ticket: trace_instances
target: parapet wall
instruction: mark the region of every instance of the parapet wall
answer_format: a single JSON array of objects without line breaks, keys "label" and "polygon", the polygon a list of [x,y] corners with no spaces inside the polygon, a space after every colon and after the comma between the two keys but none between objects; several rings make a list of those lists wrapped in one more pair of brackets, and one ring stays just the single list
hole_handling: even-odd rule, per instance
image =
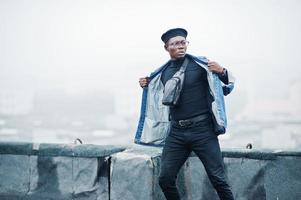
[{"label": "parapet wall", "polygon": [[[30,199],[37,200],[46,199],[66,200],[70,199],[91,200],[109,199],[114,200],[165,200],[158,184],[158,176],[160,172],[160,164],[161,148],[135,145],[129,147],[113,146],[48,144],[16,143],[0,143],[0,199],[8,200],[21,199]],[[223,149],[223,154],[225,166],[231,187],[237,200],[282,200],[301,199],[301,152],[267,151]],[[191,155],[179,173],[177,183],[183,200],[214,200],[218,198],[212,187],[201,163],[197,157]]]},{"label": "parapet wall", "polygon": [[0,143],[0,200],[5,199],[9,200],[20,199],[46,200],[51,199],[60,200],[79,199],[77,200],[92,199],[109,199],[109,169],[110,165],[109,161],[110,155],[124,150],[124,147],[112,146],[82,145],[43,144],[19,143]]}]

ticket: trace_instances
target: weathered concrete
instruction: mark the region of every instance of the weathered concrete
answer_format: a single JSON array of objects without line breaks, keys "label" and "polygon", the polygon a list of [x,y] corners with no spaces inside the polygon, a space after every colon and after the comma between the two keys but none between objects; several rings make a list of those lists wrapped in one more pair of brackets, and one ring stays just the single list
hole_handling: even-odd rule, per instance
[{"label": "weathered concrete", "polygon": [[[63,199],[98,200],[102,199],[123,200],[161,200],[165,199],[158,185],[158,178],[160,171],[161,148],[155,147],[135,145],[129,147],[85,145],[48,144],[14,143],[0,143],[0,199],[31,199],[35,200],[46,199]],[[223,154],[228,179],[237,200],[277,200],[301,199],[301,152],[270,151],[224,149]],[[200,161],[195,155],[191,155],[180,171],[177,183],[183,200],[214,200],[219,198],[212,187]]]},{"label": "weathered concrete", "polygon": [[[301,152],[283,152],[267,151],[245,150],[229,150],[223,150],[224,161],[229,181],[237,200],[274,200],[279,199],[284,200],[301,199]],[[161,149],[152,147],[134,146],[125,151],[112,155],[112,160],[111,169],[112,173],[111,180],[111,199],[116,200],[121,199],[128,200],[132,199],[157,200],[165,199],[158,185],[158,178],[160,170],[160,163]],[[208,178],[200,160],[194,155],[191,156],[184,165],[179,173],[177,184],[183,200],[212,200],[219,199]]]},{"label": "weathered concrete", "polygon": [[0,143],[0,199],[23,199],[42,200],[53,199],[58,200],[79,199],[91,200],[102,199],[109,199],[109,168],[110,164],[109,159],[111,154],[125,149],[124,147],[112,146],[82,145],[43,144],[17,143]]}]

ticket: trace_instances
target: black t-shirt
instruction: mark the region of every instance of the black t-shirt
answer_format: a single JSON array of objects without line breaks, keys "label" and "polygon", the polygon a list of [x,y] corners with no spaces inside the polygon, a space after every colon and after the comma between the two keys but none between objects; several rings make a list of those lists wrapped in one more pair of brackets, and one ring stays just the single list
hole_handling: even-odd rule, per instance
[{"label": "black t-shirt", "polygon": [[[170,108],[171,119],[176,120],[188,119],[201,114],[207,113],[209,110],[207,96],[208,98],[208,88],[207,73],[205,69],[204,69],[195,62],[187,54],[186,56],[189,60],[185,73],[184,83],[182,91],[180,96],[178,105]],[[180,68],[185,58],[181,58],[176,60],[170,60],[167,67],[163,71],[161,76],[161,80],[164,85]]]}]

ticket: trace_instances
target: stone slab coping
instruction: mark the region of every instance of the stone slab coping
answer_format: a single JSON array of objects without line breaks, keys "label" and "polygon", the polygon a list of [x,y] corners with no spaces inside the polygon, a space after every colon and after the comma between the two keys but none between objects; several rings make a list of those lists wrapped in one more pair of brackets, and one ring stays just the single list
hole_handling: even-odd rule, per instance
[{"label": "stone slab coping", "polygon": [[79,157],[104,157],[125,150],[126,148],[125,146],[111,145],[105,145],[83,144],[67,144],[45,143],[37,143],[15,142],[0,142],[0,154],[28,155],[49,156],[56,156]]},{"label": "stone slab coping", "polygon": [[[0,154],[30,155],[51,156],[57,156],[80,157],[103,157],[111,155],[126,150],[125,152],[135,154],[145,154],[151,156],[160,156],[162,151],[162,147],[156,147],[144,145],[139,145],[135,144],[127,146],[111,145],[80,144],[67,144],[45,143],[37,143],[15,142],[0,142]],[[264,160],[271,160],[275,159],[279,156],[288,156],[301,157],[301,150],[261,149],[253,149],[231,148],[223,148],[222,151],[223,157],[236,158],[244,158]],[[193,152],[190,156],[196,156]]]},{"label": "stone slab coping", "polygon": [[[253,149],[233,148],[221,148],[223,157],[234,158],[245,158],[261,160],[273,160],[280,156],[286,156],[301,157],[301,150],[286,149],[280,150],[282,149]],[[160,156],[160,155],[162,151],[162,147],[155,147],[147,145],[133,145],[129,147],[123,152],[129,153],[133,153],[150,155],[154,157],[156,156]],[[196,156],[193,152],[190,156]]]}]

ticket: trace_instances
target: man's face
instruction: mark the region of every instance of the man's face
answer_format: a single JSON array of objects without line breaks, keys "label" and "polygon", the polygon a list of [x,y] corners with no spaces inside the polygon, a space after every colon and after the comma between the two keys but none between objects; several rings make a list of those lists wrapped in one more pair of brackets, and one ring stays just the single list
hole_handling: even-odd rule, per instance
[{"label": "man's face", "polygon": [[169,52],[171,59],[176,59],[184,57],[186,53],[187,47],[188,42],[186,41],[185,37],[181,36],[175,36],[177,37],[170,38],[166,44],[165,45],[165,50]]}]

